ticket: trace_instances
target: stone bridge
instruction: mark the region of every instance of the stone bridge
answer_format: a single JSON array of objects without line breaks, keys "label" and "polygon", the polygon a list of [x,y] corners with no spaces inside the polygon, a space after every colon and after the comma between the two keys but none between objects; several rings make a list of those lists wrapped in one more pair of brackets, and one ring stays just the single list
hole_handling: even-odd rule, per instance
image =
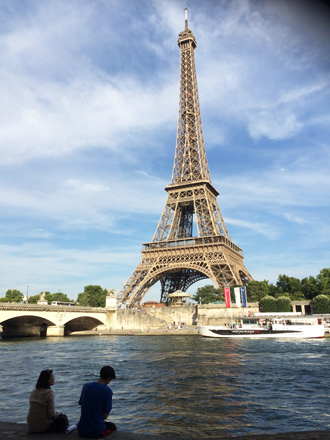
[{"label": "stone bridge", "polygon": [[96,308],[91,307],[69,306],[42,305],[34,304],[16,304],[0,303],[0,324],[3,328],[3,336],[63,336],[73,331],[90,330],[99,326],[103,329],[110,329],[110,327],[116,327],[117,313],[116,307]]}]

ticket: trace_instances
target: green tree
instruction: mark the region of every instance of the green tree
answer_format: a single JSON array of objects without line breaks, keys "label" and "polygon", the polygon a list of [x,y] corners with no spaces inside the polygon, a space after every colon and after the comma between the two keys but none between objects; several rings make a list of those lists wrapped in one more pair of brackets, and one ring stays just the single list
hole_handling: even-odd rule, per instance
[{"label": "green tree", "polygon": [[319,275],[317,275],[316,279],[318,284],[320,293],[324,295],[330,295],[330,268],[325,268],[320,271]]},{"label": "green tree", "polygon": [[317,296],[313,299],[311,304],[313,311],[314,314],[328,314],[330,310],[329,301],[329,297],[321,294]]},{"label": "green tree", "polygon": [[291,312],[291,301],[289,296],[280,296],[276,299],[277,307],[277,312]]},{"label": "green tree", "polygon": [[6,298],[8,302],[10,302],[21,303],[24,297],[23,293],[16,289],[12,290],[7,290],[6,294]]},{"label": "green tree", "polygon": [[45,293],[45,299],[50,305],[53,301],[70,302],[75,302],[74,300],[70,300],[68,296],[65,293],[61,292],[51,293],[48,291],[44,291],[37,295],[31,296],[28,299],[28,303],[32,304],[36,304],[40,298],[40,294]]},{"label": "green tree", "polygon": [[69,299],[69,298],[65,293],[61,292],[57,292],[52,294],[51,295],[51,302],[53,301],[70,302],[76,302],[74,301]]},{"label": "green tree", "polygon": [[79,304],[83,306],[96,307],[105,307],[106,301],[106,297],[108,293],[107,289],[102,289],[102,287],[98,285],[89,285],[84,287],[84,292],[78,294],[78,300]]},{"label": "green tree", "polygon": [[80,306],[88,306],[88,294],[85,292],[83,292],[78,294],[77,301]]},{"label": "green tree", "polygon": [[295,292],[295,293],[291,295],[290,299],[292,300],[290,301],[301,301],[305,300],[305,297],[302,291],[299,291]]},{"label": "green tree", "polygon": [[32,295],[34,296],[29,296],[28,301],[29,304],[36,304],[39,299],[39,295]]},{"label": "green tree", "polygon": [[283,296],[287,297],[292,301],[298,301],[305,300],[305,298],[302,292],[298,291],[290,295],[290,293],[286,292],[278,292],[275,294],[275,298],[278,298]]},{"label": "green tree", "polygon": [[215,288],[215,286],[211,285],[206,285],[198,288],[196,293],[192,297],[193,300],[199,303],[201,301],[202,304],[208,304],[217,301],[221,300],[220,301],[224,300],[223,293],[220,289]]},{"label": "green tree", "polygon": [[271,283],[269,285],[269,296],[271,296],[275,297],[278,292],[278,290],[276,286]]},{"label": "green tree", "polygon": [[259,308],[260,312],[277,312],[277,301],[274,297],[270,296],[266,296],[262,298],[259,303]]},{"label": "green tree", "polygon": [[307,279],[307,277],[301,280],[301,289],[305,299],[309,299],[311,300],[319,294],[321,293],[319,288],[319,284],[316,279],[312,276],[308,277]]},{"label": "green tree", "polygon": [[290,294],[287,292],[282,292],[284,293],[278,292],[275,294],[275,298],[283,297],[287,297],[290,298]]},{"label": "green tree", "polygon": [[266,280],[262,281],[251,281],[247,286],[247,296],[248,302],[258,302],[264,297],[269,295],[269,282]]},{"label": "green tree", "polygon": [[[52,294],[48,291],[44,292],[45,294],[45,299],[47,300],[48,304],[51,304],[53,296],[53,294]],[[41,293],[43,293],[42,291]]]},{"label": "green tree", "polygon": [[290,297],[291,298],[296,292],[300,292],[302,290],[301,281],[298,279],[294,277],[290,277],[286,275],[279,275],[278,278],[276,285],[277,289],[278,289],[278,293],[289,293]]}]

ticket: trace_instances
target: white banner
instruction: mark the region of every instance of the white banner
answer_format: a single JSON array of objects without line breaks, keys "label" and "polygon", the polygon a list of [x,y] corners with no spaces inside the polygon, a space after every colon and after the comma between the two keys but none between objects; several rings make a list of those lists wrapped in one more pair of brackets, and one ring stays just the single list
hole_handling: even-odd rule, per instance
[{"label": "white banner", "polygon": [[241,306],[240,292],[240,288],[239,287],[235,287],[234,290],[236,306],[240,308]]}]

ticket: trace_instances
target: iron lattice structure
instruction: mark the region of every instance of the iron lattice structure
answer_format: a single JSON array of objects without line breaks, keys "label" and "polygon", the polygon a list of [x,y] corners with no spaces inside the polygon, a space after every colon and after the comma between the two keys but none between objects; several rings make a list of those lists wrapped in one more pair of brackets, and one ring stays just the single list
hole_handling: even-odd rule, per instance
[{"label": "iron lattice structure", "polygon": [[[165,302],[168,294],[178,290],[185,292],[193,283],[205,278],[211,279],[217,287],[243,285],[253,279],[244,265],[242,249],[232,242],[215,198],[220,195],[211,182],[202,129],[194,54],[197,45],[194,35],[188,27],[187,12],[186,10],[185,23],[185,30],[179,34],[178,44],[181,52],[179,108],[176,149],[171,184],[165,188],[168,194],[164,209],[155,233],[151,242],[143,244],[142,260],[117,295],[117,299],[131,307],[138,305],[152,285],[160,280],[161,286],[161,302]],[[197,234],[192,235],[195,227]]]}]

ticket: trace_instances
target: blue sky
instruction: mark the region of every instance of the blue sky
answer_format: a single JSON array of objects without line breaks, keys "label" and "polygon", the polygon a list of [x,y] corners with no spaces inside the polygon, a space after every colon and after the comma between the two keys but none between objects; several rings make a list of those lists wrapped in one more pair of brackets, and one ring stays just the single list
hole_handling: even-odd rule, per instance
[{"label": "blue sky", "polygon": [[[322,268],[330,266],[330,19],[329,8],[316,1],[180,0],[92,0],[34,1],[13,0],[0,2],[0,114],[0,298],[10,288],[34,295],[42,291],[63,292],[73,299],[86,285],[95,284],[119,290],[141,260],[141,243],[151,242],[166,200],[165,186],[170,183],[175,149],[178,108],[180,51],[177,45],[178,33],[184,29],[184,7],[188,8],[189,25],[198,41],[195,56],[203,130],[212,183],[219,191],[218,203],[233,242],[243,249],[245,265],[256,280],[268,280],[275,283],[280,273],[300,278],[317,275]],[[143,300],[159,299],[160,287],[157,283]],[[206,279],[188,289],[193,294],[198,286],[211,283]]]}]

